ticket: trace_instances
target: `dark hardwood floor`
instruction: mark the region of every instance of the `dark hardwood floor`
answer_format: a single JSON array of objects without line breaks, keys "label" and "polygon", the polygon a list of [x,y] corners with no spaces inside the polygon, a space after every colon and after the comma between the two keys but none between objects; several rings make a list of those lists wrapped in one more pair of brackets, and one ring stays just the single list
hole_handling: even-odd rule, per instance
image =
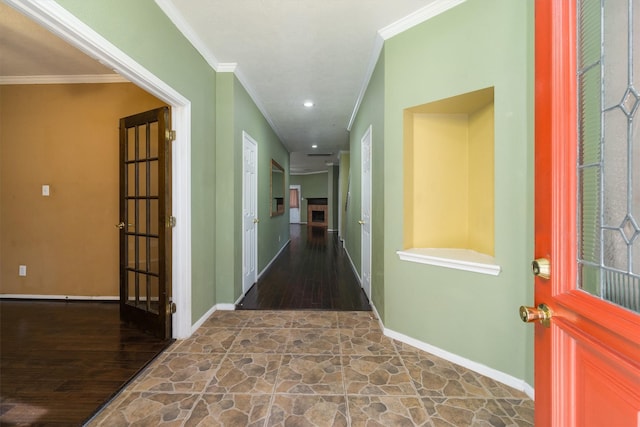
[{"label": "dark hardwood floor", "polygon": [[293,223],[290,227],[291,242],[248,292],[243,300],[237,305],[236,309],[272,309],[276,310],[297,309],[344,310],[369,311],[371,307],[353,271],[347,256],[335,232],[330,234],[325,227],[313,227]]},{"label": "dark hardwood floor", "polygon": [[121,323],[119,319],[119,307],[117,303],[24,301],[0,300],[0,425],[79,426],[87,420],[142,369],[169,345],[171,341],[162,341]]}]

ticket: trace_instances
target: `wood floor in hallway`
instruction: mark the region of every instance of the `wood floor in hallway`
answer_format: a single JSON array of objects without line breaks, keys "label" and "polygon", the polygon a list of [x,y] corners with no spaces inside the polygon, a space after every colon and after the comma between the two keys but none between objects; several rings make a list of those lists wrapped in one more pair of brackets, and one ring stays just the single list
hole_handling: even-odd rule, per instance
[{"label": "wood floor in hallway", "polygon": [[89,419],[139,372],[168,346],[172,341],[164,342],[119,322],[119,303],[30,301],[0,300],[0,425],[79,426]]},{"label": "wood floor in hallway", "polygon": [[291,224],[290,229],[291,241],[247,293],[243,300],[237,305],[237,309],[292,310],[338,310],[367,311],[371,309],[366,296],[354,272],[349,259],[336,233],[327,231],[326,227],[313,227],[302,224]]}]

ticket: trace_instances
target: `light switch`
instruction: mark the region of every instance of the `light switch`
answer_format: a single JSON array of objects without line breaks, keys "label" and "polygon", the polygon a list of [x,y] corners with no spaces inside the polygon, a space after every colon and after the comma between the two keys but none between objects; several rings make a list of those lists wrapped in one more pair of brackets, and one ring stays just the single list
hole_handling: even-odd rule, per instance
[{"label": "light switch", "polygon": [[42,196],[49,196],[50,194],[50,190],[49,185],[42,185]]}]

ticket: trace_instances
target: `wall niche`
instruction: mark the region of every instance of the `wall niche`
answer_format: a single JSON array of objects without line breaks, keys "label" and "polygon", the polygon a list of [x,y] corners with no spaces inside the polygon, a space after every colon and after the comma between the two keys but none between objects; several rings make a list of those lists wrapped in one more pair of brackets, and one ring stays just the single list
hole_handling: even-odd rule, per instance
[{"label": "wall niche", "polygon": [[[499,274],[499,267],[494,264],[494,87],[479,90],[409,108],[404,110],[404,250],[398,252],[402,259],[477,271],[466,267],[469,263],[486,265],[489,271],[479,271],[491,274]],[[441,260],[450,260],[453,265],[442,265]]]}]

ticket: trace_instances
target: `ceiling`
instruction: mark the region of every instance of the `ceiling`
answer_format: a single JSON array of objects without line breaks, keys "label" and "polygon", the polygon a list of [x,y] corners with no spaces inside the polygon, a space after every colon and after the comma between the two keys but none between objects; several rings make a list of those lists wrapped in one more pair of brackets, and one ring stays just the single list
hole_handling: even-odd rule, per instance
[{"label": "ceiling", "polygon": [[[337,163],[339,152],[349,150],[348,133],[353,115],[372,70],[383,40],[432,16],[440,3],[458,3],[463,0],[222,0],[155,0],[158,4],[215,70],[220,71],[233,70],[291,154],[291,173],[306,173],[326,169],[328,163]],[[114,73],[0,2],[0,76],[102,75]],[[313,107],[304,107],[305,100],[313,102]]]}]

